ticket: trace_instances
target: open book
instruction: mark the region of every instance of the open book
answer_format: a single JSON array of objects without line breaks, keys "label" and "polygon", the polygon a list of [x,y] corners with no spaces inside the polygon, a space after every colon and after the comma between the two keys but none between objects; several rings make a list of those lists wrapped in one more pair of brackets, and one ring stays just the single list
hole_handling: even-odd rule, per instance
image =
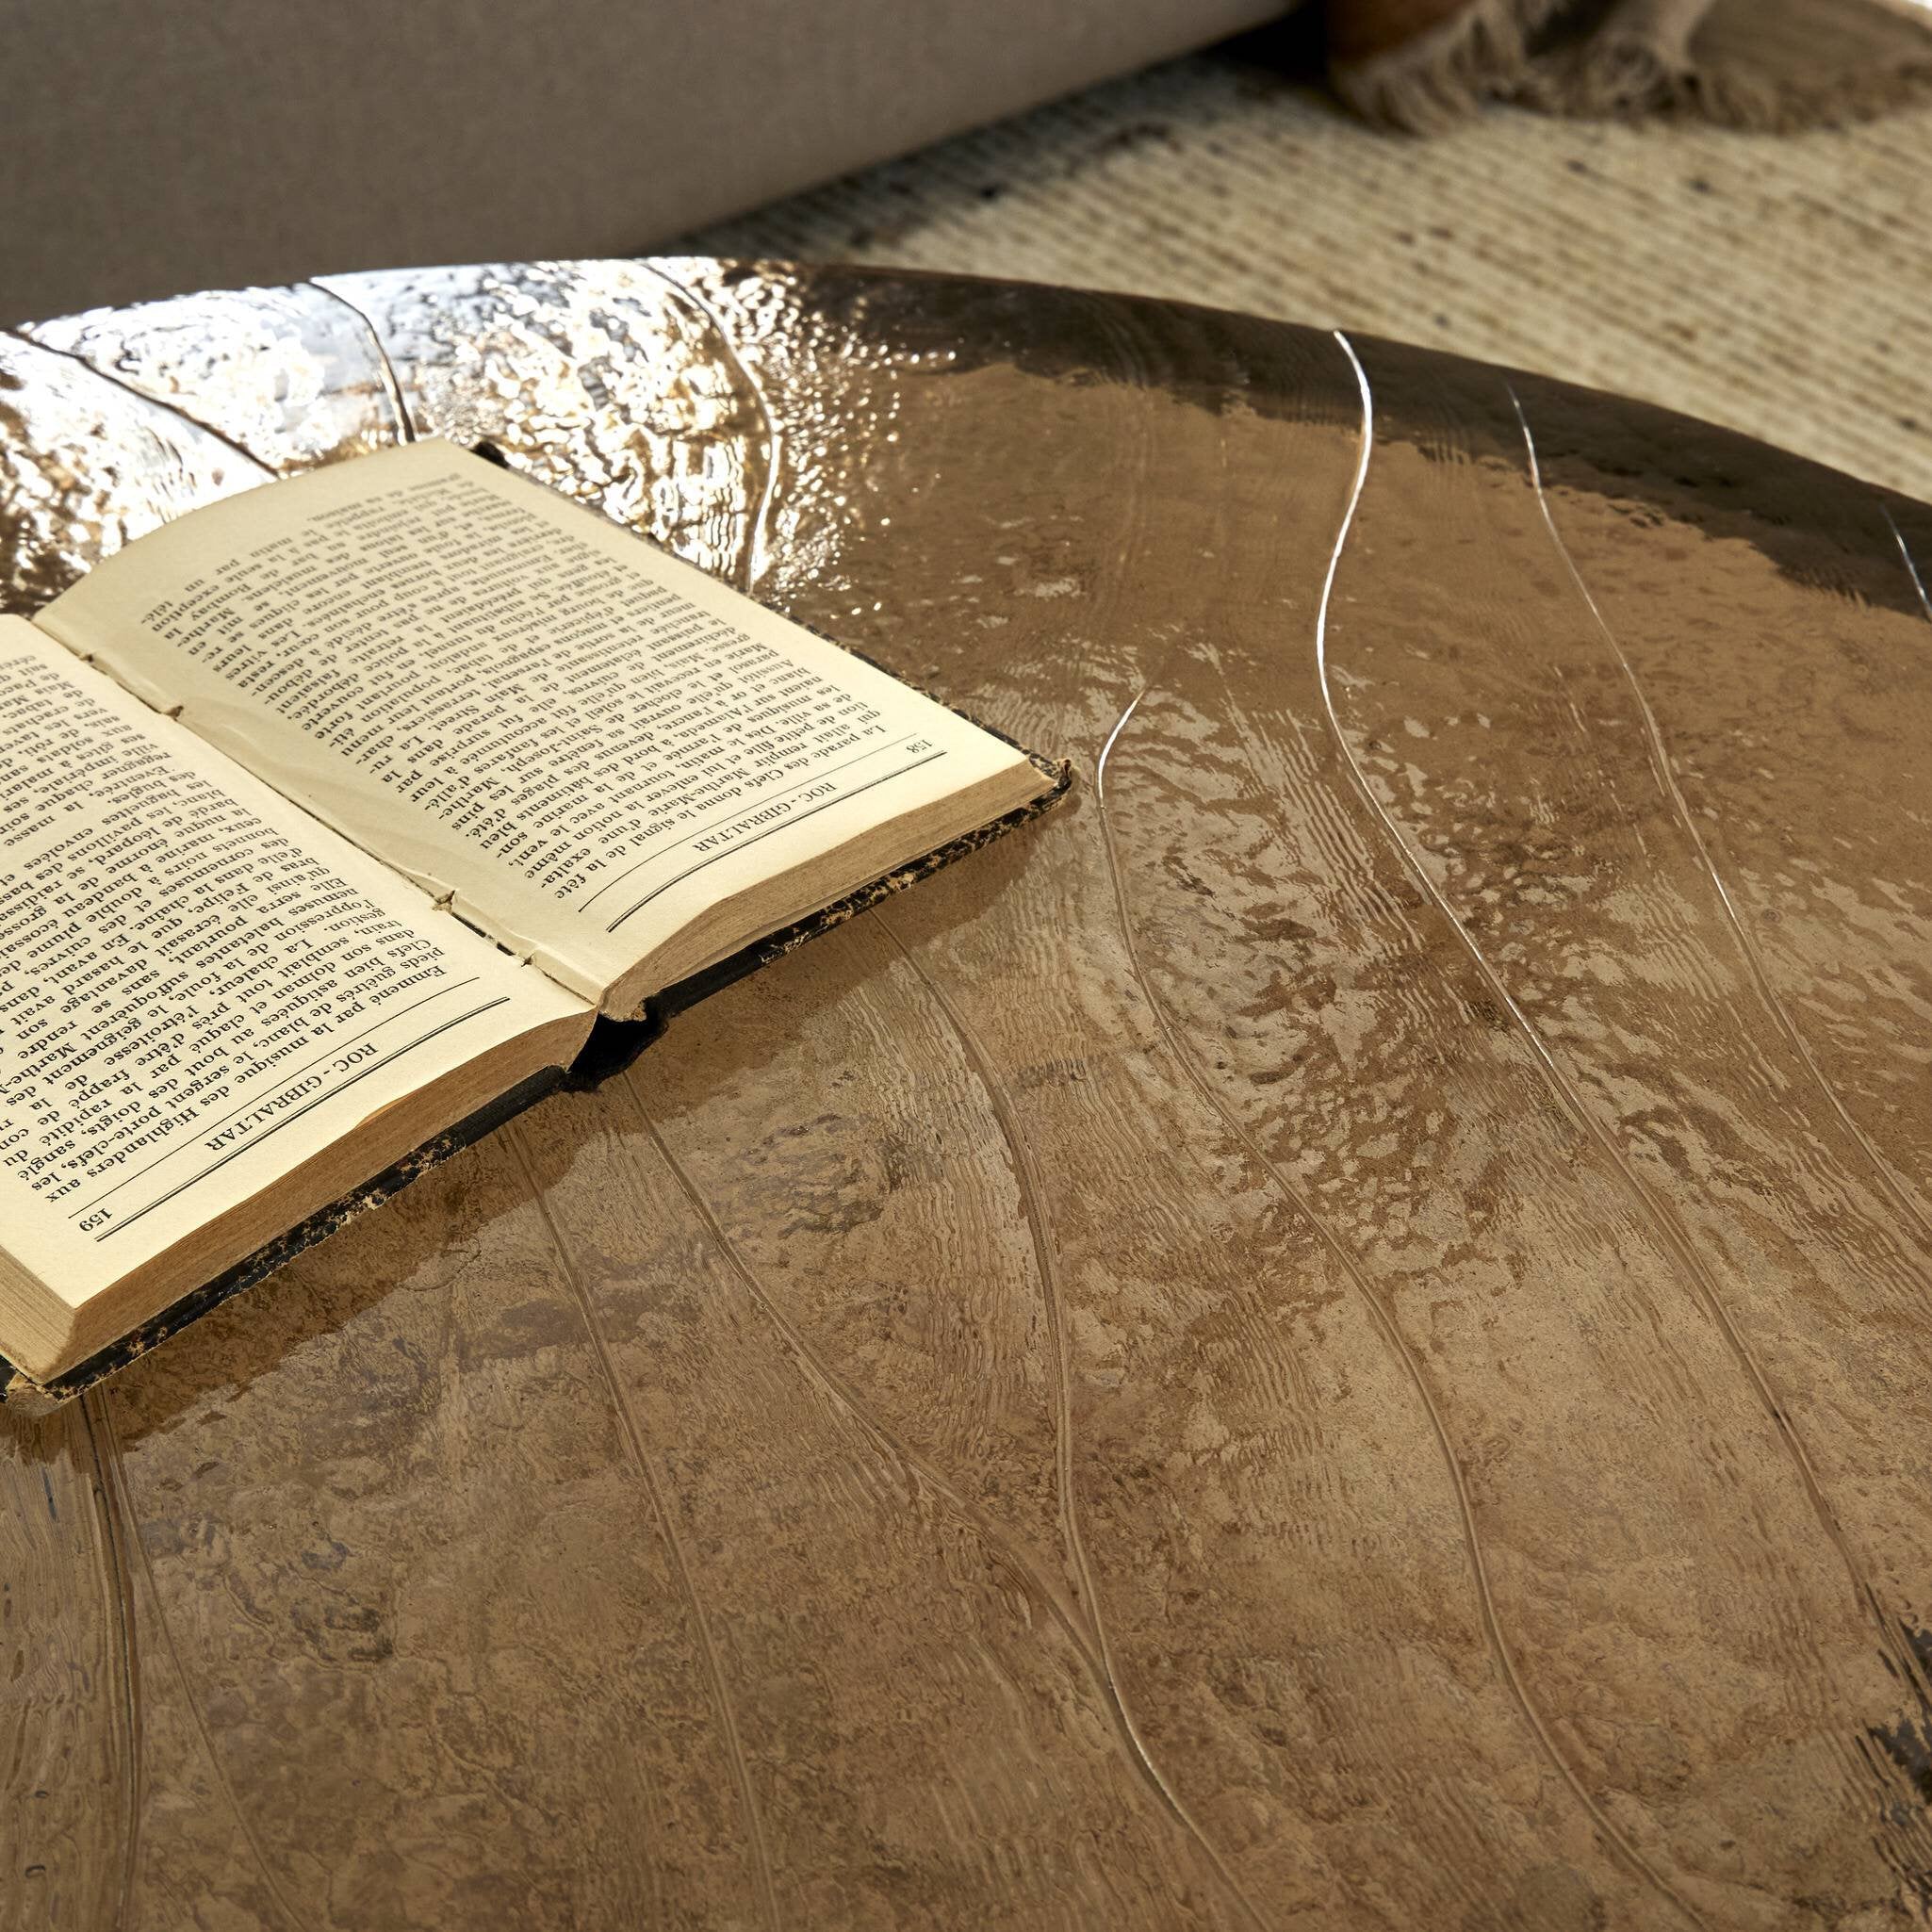
[{"label": "open book", "polygon": [[654,995],[1041,801],[1065,775],[581,507],[450,444],[423,443],[323,468],[207,506],[132,544],[28,621],[0,617],[0,1343],[14,1391],[76,1386],[181,1302],[250,1281],[330,1223],[330,1207],[542,1090],[580,1056],[597,1016],[639,1019]]}]

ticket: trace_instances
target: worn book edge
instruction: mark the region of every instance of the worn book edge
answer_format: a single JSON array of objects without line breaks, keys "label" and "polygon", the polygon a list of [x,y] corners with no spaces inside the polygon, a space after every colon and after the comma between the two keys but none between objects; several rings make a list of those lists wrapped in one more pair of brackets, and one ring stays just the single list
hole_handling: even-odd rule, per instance
[{"label": "worn book edge", "polygon": [[843,897],[657,994],[631,1020],[598,1018],[573,1065],[540,1072],[441,1132],[377,1175],[272,1240],[83,1362],[42,1384],[0,1356],[0,1403],[28,1416],[45,1414],[154,1349],[204,1314],[268,1278],[290,1261],[558,1089],[589,1089],[630,1065],[677,1015],[833,928],[1051,809],[1072,789],[1072,762],[1033,753],[1007,735],[982,724],[979,728],[1022,751],[1051,785],[1040,797],[870,881]]}]

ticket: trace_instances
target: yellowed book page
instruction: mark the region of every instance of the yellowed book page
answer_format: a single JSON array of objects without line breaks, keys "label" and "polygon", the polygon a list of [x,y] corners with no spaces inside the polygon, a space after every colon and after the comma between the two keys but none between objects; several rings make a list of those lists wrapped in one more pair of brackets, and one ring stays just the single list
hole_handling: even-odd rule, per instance
[{"label": "yellowed book page", "polygon": [[0,617],[0,1249],[75,1307],[434,1079],[523,1035],[586,1010],[584,1005],[464,927],[403,881],[18,619]]},{"label": "yellowed book page", "polygon": [[576,991],[594,1000],[704,908],[927,803],[1024,763],[1020,753],[925,697],[559,495],[445,443],[424,443],[319,469],[197,511],[108,559],[36,621],[164,706],[181,705],[188,726]]}]

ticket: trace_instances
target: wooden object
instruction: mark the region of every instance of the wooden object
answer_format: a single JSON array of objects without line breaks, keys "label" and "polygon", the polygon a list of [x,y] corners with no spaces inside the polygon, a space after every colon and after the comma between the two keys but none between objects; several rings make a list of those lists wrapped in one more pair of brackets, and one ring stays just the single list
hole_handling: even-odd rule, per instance
[{"label": "wooden object", "polygon": [[1932,1899],[1932,1107],[1930,512],[1712,429],[1532,378],[1257,320],[1041,288],[680,260],[376,275],[71,319],[0,343],[0,576],[18,609],[188,503],[418,430],[481,440],[1080,771],[1070,806],[692,1008],[623,1076],[548,1101],[46,1420],[0,1415],[0,1924],[182,1927],[1894,1927]]}]

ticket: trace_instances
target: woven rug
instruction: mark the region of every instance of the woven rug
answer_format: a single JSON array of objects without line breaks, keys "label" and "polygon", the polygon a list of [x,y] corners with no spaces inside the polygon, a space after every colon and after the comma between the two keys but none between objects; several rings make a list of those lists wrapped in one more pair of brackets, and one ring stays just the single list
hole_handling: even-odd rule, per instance
[{"label": "woven rug", "polygon": [[1183,59],[710,229],[681,244],[703,253],[861,261],[1058,282],[1189,300],[1323,325],[1346,325],[1615,389],[1719,421],[1922,498],[1932,499],[1932,108],[1916,107],[1867,125],[1772,137],[1696,124],[1572,122],[1505,107],[1429,141],[1377,132],[1236,52]]}]

